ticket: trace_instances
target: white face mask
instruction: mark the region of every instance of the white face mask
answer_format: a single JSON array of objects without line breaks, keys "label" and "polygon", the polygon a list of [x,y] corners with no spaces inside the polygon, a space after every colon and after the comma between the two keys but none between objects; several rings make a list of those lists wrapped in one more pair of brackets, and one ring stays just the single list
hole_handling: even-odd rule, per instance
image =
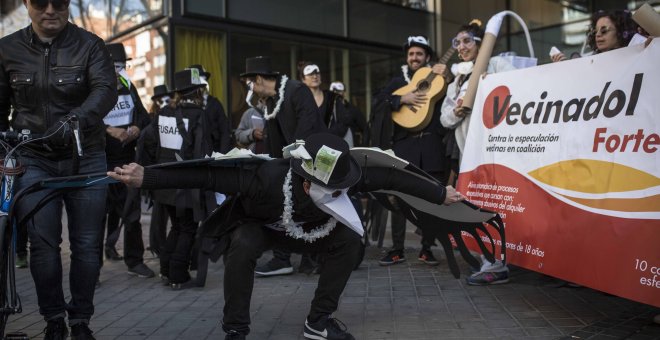
[{"label": "white face mask", "polygon": [[164,96],[159,100],[161,101],[160,106],[161,109],[168,105],[169,105],[170,99],[170,97],[168,96]]},{"label": "white face mask", "polygon": [[247,81],[248,91],[246,98],[246,102],[248,106],[252,108],[253,106],[252,102],[252,98],[254,94],[254,83],[251,81]]},{"label": "white face mask", "polygon": [[205,89],[205,93],[209,93],[210,89],[210,86],[208,82],[206,77],[204,76],[200,76],[200,83],[201,83],[206,85]]},{"label": "white face mask", "polygon": [[339,190],[342,192],[338,196],[334,197],[333,196],[338,190],[324,187],[311,182],[309,193],[310,197],[314,203],[319,209],[332,216],[337,220],[350,228],[361,236],[363,236],[363,227],[360,219],[354,207],[347,194],[348,189]]}]

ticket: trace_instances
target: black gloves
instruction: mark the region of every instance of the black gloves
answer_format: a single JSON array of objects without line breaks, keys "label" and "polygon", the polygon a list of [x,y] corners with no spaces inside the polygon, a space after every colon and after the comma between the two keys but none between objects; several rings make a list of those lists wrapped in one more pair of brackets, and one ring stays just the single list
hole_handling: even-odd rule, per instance
[{"label": "black gloves", "polygon": [[72,123],[77,120],[75,116],[66,115],[51,125],[44,134],[45,142],[46,146],[52,149],[60,149],[69,147],[75,142],[73,130]]}]

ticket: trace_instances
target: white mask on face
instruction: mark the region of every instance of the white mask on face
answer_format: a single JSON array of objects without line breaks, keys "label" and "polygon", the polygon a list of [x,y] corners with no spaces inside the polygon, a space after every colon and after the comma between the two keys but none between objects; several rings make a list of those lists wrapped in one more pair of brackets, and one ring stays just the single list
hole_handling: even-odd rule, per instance
[{"label": "white mask on face", "polygon": [[314,203],[319,209],[332,216],[337,220],[350,228],[361,236],[363,236],[363,227],[360,219],[354,207],[347,194],[348,189],[343,189],[339,195],[335,197],[332,196],[337,190],[324,187],[311,182],[309,193],[310,197]]},{"label": "white mask on face", "polygon": [[161,102],[159,106],[161,109],[168,105],[169,105],[170,99],[170,97],[168,96],[162,96],[160,100]]},{"label": "white mask on face", "polygon": [[251,81],[247,81],[248,91],[246,98],[246,102],[248,106],[252,108],[253,106],[252,102],[252,98],[254,94],[254,83]]}]

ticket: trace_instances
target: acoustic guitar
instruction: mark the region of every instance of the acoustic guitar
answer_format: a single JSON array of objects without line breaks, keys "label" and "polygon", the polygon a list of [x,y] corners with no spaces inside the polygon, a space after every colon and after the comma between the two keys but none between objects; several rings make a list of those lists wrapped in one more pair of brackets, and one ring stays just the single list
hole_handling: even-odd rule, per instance
[{"label": "acoustic guitar", "polygon": [[[398,111],[392,111],[392,117],[393,121],[402,127],[414,132],[422,130],[428,126],[433,116],[433,111],[438,100],[443,97],[446,90],[445,81],[443,77],[433,73],[431,67],[422,67],[415,72],[409,84],[396,90],[392,95],[397,95],[402,96],[410,92],[422,93],[426,95],[426,99],[423,105],[419,106],[415,106],[407,104],[402,105]],[[439,61],[440,64],[446,64],[457,49],[450,47]]]}]

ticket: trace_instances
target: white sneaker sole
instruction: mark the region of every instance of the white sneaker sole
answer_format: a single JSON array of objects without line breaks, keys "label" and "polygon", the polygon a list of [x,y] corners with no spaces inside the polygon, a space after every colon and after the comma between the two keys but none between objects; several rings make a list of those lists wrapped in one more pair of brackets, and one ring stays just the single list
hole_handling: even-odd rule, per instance
[{"label": "white sneaker sole", "polygon": [[287,268],[282,268],[274,271],[266,272],[260,272],[255,270],[255,273],[260,276],[268,276],[285,275],[292,274],[294,270],[293,271],[293,267],[285,267]]}]

